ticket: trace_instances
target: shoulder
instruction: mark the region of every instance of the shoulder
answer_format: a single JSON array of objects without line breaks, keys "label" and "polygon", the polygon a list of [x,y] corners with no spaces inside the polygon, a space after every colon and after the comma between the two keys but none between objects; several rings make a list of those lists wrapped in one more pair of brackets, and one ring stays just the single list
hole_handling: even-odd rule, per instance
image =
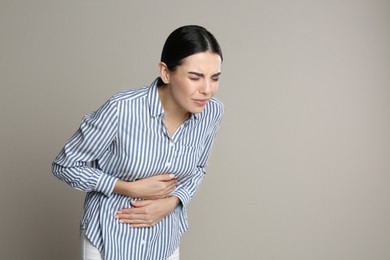
[{"label": "shoulder", "polygon": [[110,98],[110,102],[113,103],[119,103],[123,102],[136,100],[144,98],[147,96],[150,89],[150,86],[146,86],[148,87],[142,87],[131,89],[125,90],[117,93]]},{"label": "shoulder", "polygon": [[208,122],[212,125],[216,125],[215,124],[219,125],[224,113],[224,107],[223,103],[219,100],[215,98],[212,98],[208,103],[204,109],[198,116],[198,118],[202,121]]},{"label": "shoulder", "polygon": [[224,112],[224,106],[222,102],[216,98],[213,97],[209,102],[204,111],[203,112],[210,115],[213,115],[219,118],[223,116]]},{"label": "shoulder", "polygon": [[224,105],[221,101],[214,97],[210,100],[209,104],[213,107],[212,108],[216,110],[220,113],[223,114],[224,110]]}]

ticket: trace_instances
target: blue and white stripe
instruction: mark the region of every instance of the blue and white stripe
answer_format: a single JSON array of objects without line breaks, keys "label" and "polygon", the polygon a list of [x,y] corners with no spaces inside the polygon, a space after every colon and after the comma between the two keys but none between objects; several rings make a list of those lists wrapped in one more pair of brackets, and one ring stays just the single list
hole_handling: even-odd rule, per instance
[{"label": "blue and white stripe", "polygon": [[[88,114],[84,117],[78,130],[65,145],[53,163],[53,174],[76,189],[87,192],[81,226],[89,240],[99,249],[107,260],[163,260],[170,256],[179,246],[181,235],[188,229],[186,206],[195,194],[204,175],[213,142],[223,114],[223,105],[213,98],[201,113],[192,115],[176,132],[173,136],[170,136],[164,124],[164,112],[157,92],[157,80],[151,86],[130,90],[116,94],[95,112]],[[163,173],[173,173],[179,181],[178,186],[172,195],[176,196],[183,202],[181,207],[152,227],[146,228],[131,228],[125,224],[121,224],[114,216],[118,210],[130,207],[132,198],[112,193],[117,179],[132,181]]]}]

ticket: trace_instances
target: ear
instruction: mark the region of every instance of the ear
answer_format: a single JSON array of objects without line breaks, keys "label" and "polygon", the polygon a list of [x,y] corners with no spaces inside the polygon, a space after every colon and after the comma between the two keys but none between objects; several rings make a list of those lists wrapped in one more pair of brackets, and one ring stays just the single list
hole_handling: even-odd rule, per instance
[{"label": "ear", "polygon": [[170,72],[167,66],[164,62],[160,62],[159,64],[159,68],[160,76],[162,80],[164,83],[165,84],[169,84],[169,76]]}]

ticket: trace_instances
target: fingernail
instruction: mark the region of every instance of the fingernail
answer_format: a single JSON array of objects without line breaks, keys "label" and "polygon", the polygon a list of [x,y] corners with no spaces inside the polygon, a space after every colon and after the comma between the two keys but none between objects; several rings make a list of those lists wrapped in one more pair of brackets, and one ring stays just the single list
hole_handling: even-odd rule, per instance
[{"label": "fingernail", "polygon": [[171,177],[169,178],[174,178],[176,176],[173,174],[168,175]]}]

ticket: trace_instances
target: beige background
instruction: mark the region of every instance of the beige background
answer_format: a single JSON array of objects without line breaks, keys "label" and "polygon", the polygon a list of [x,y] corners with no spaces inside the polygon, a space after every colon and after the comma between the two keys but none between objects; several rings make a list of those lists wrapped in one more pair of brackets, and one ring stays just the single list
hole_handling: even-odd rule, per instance
[{"label": "beige background", "polygon": [[201,24],[213,32],[221,43],[225,56],[221,86],[218,96],[225,102],[226,114],[211,159],[207,177],[190,208],[190,229],[182,239],[182,260],[216,259],[313,260],[390,260],[390,31],[390,2],[374,0],[288,1],[107,1],[100,0],[70,1],[0,1],[0,117],[0,172],[0,258],[8,260],[37,259],[78,260],[78,226],[84,194],[74,190],[54,178],[50,171],[52,161],[64,143],[77,128],[83,115],[94,110],[114,93],[124,89],[147,85],[157,76],[157,65],[163,43],[172,30],[184,24]]}]

